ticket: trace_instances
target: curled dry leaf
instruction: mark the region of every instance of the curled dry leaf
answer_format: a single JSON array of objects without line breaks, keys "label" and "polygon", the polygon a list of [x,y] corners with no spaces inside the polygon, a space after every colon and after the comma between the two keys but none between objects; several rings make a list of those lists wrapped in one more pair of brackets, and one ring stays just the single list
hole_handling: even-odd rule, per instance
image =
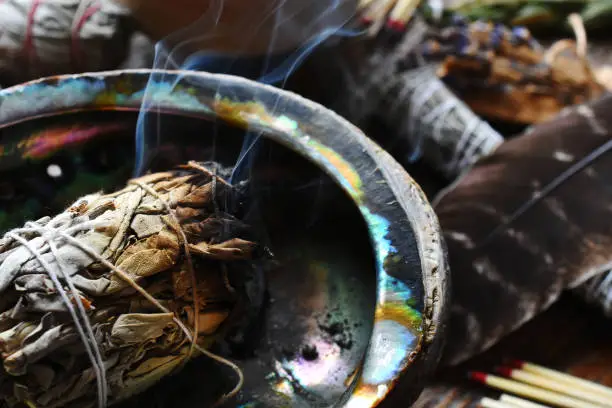
[{"label": "curled dry leaf", "polygon": [[[189,332],[185,333],[177,323],[177,317],[191,330],[197,318],[200,345],[206,347],[233,326],[232,314],[247,307],[249,296],[231,285],[228,268],[238,269],[233,278],[256,272],[252,262],[227,262],[251,259],[255,245],[240,235],[249,229],[232,216],[217,210],[234,191],[230,186],[195,168],[186,167],[179,170],[147,175],[136,180],[121,191],[106,195],[94,194],[82,198],[64,212],[53,218],[45,218],[13,232],[27,241],[29,249],[10,233],[0,243],[0,355],[3,367],[0,397],[10,404],[23,403],[38,407],[75,407],[94,406],[97,396],[96,374],[67,306],[47,269],[53,269],[73,306],[81,300],[106,369],[109,403],[116,402],[148,388],[164,376],[179,368],[190,356]],[[159,302],[166,311],[161,311],[108,265],[118,268]],[[193,291],[190,258],[196,282],[196,297]],[[90,254],[88,249],[100,255],[103,262]],[[74,285],[74,291],[69,287],[66,275]],[[36,250],[44,264],[32,253]],[[185,252],[186,246],[190,249],[191,258]],[[194,297],[197,301],[197,314],[194,308]]]}]

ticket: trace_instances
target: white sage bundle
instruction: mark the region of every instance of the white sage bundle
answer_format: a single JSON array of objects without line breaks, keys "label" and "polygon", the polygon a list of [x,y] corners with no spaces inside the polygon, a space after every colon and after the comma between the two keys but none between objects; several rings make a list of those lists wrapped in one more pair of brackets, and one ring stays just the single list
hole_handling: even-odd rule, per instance
[{"label": "white sage bundle", "polygon": [[50,1],[28,0],[0,0],[0,74],[4,83],[18,83],[44,76],[87,71],[97,71],[117,68],[123,61],[127,55],[133,30],[127,9],[111,0],[58,0]]},{"label": "white sage bundle", "polygon": [[386,124],[394,126],[399,136],[408,140],[413,148],[412,159],[423,156],[424,160],[448,179],[453,180],[478,160],[496,149],[503,141],[503,137],[487,123],[473,113],[467,105],[454,95],[436,75],[433,66],[425,66],[406,71],[398,75],[398,87],[388,94],[387,108],[379,114]]},{"label": "white sage bundle", "polygon": [[[408,30],[398,38],[381,36],[370,41],[347,41],[342,45],[341,54],[333,48],[321,56],[315,56],[326,69],[326,86],[320,93],[330,89],[335,93],[326,97],[330,100],[327,105],[362,128],[369,128],[374,118],[376,125],[382,124],[389,130],[388,134],[377,136],[376,141],[384,148],[390,150],[405,165],[420,159],[447,179],[452,180],[473,163],[503,142],[503,137],[488,124],[476,115],[437,77],[434,66],[422,64],[416,51],[430,29],[421,17],[416,16],[411,21]],[[314,85],[307,81],[308,89],[300,90],[310,96]],[[331,63],[335,64],[336,76],[328,75]],[[323,99],[317,95],[312,99]]]},{"label": "white sage bundle", "polygon": [[3,369],[0,378],[0,396],[10,407],[20,403],[33,407],[77,407],[106,406],[143,391],[180,367],[192,356],[203,353],[238,370],[235,365],[206,351],[216,339],[240,330],[238,322],[250,305],[245,282],[255,280],[256,264],[250,260],[256,244],[243,237],[249,231],[244,224],[220,209],[236,190],[198,164],[191,163],[174,171],[151,174],[131,181],[125,189],[112,194],[91,194],[78,200],[64,212],[52,218],[44,218],[7,233],[0,243],[0,355]]}]

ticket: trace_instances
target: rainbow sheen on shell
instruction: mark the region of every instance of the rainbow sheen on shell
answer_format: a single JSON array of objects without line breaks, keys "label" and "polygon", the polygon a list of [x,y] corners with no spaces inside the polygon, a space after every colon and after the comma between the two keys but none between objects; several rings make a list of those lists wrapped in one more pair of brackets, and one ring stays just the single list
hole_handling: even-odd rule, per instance
[{"label": "rainbow sheen on shell", "polygon": [[[303,331],[309,343],[318,351],[316,362],[301,355],[283,358],[273,353],[265,356],[270,372],[266,377],[267,389],[246,389],[240,402],[246,406],[270,406],[270,401],[286,401],[292,406],[319,406],[320,401],[332,402],[334,406],[357,407],[376,406],[386,399],[390,401],[416,398],[422,386],[422,378],[435,367],[441,349],[441,330],[446,308],[448,270],[437,219],[420,188],[390,156],[347,121],[321,106],[291,93],[236,77],[193,72],[159,71],[138,70],[108,72],[47,78],[0,91],[0,130],[10,129],[33,120],[60,118],[82,113],[111,111],[136,113],[143,106],[174,118],[193,118],[205,121],[220,121],[262,134],[265,138],[286,148],[313,163],[342,189],[364,220],[375,265],[371,271],[375,289],[361,281],[350,285],[351,263],[340,266],[332,262],[338,254],[300,254],[304,280],[317,289],[309,299],[327,307],[345,308],[346,319],[369,313],[365,324],[355,329],[356,346],[342,349],[334,336],[322,336],[320,326]],[[351,295],[354,286],[363,296],[372,298],[373,311],[361,310],[357,295]],[[7,152],[5,147],[4,161],[26,160],[24,149]],[[317,320],[305,306],[302,311],[305,324],[316,325]],[[249,376],[250,364],[244,364],[245,375]],[[334,304],[338,299],[346,299],[347,303]],[[341,253],[351,258],[351,249]],[[61,139],[67,142],[75,139],[71,136]]]}]

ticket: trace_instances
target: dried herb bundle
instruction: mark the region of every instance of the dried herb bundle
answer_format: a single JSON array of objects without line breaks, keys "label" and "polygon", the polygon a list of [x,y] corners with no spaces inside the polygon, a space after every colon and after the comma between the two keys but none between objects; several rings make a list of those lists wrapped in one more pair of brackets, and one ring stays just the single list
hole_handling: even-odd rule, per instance
[{"label": "dried herb bundle", "polygon": [[1,398],[11,405],[21,402],[36,407],[85,407],[111,404],[144,390],[197,354],[205,351],[219,337],[239,329],[236,323],[249,305],[249,291],[245,282],[254,277],[257,269],[252,260],[255,243],[246,239],[247,227],[231,215],[218,210],[237,190],[203,167],[192,163],[173,171],[151,174],[131,181],[125,189],[112,194],[94,194],[83,197],[59,216],[26,223],[25,227],[8,233],[0,242],[0,347],[3,371],[0,384]]},{"label": "dried herb bundle", "polygon": [[478,114],[498,120],[527,124],[539,123],[552,117],[564,107],[594,99],[602,95],[605,89],[596,76],[586,55],[586,34],[579,18],[572,15],[572,24],[578,41],[560,40],[547,49],[537,42],[526,29],[519,27],[510,28],[497,24],[478,21],[470,24],[462,22],[444,29],[432,36],[424,45],[424,54],[429,60],[440,60],[439,76],[453,83],[467,104]]},{"label": "dried herb bundle", "polygon": [[[134,47],[131,41],[138,40],[149,46],[148,41],[138,37],[143,35],[135,33],[135,24],[131,22],[129,10],[112,0],[70,0],[41,2],[36,0],[7,0],[0,3],[0,72],[3,81],[14,84],[45,76],[77,72],[115,69],[123,63],[137,63],[146,51]],[[141,55],[128,55],[134,53]]]}]

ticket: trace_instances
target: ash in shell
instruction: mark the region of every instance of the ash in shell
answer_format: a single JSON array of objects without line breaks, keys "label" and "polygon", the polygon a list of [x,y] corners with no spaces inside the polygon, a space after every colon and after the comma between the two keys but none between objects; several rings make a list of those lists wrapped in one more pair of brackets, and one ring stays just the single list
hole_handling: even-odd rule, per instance
[{"label": "ash in shell", "polygon": [[258,246],[249,238],[249,227],[223,209],[239,191],[201,165],[192,163],[177,170],[151,174],[131,181],[123,190],[110,194],[94,194],[83,197],[60,215],[44,218],[8,233],[0,243],[0,349],[3,368],[0,397],[10,405],[21,403],[37,407],[83,407],[115,403],[144,390],[178,369],[192,357],[210,348],[218,339],[244,337],[244,316],[254,308],[252,300],[262,288],[257,259]]}]

